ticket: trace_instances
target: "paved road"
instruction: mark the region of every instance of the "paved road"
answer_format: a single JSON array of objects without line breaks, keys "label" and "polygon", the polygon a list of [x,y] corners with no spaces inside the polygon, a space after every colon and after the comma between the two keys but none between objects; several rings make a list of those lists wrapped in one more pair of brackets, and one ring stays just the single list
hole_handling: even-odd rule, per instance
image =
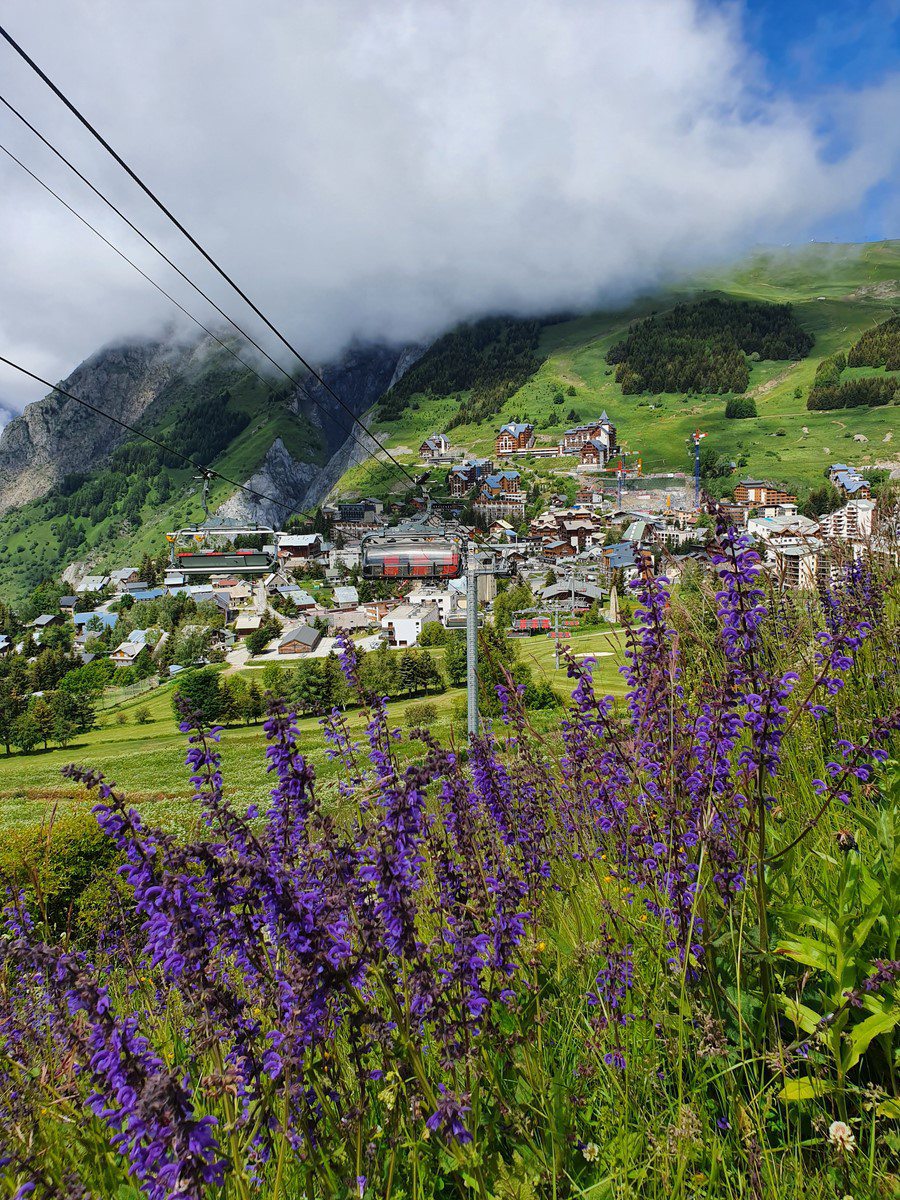
[{"label": "paved road", "polygon": [[[275,648],[253,658],[252,668],[261,667],[271,662],[287,665],[310,658],[325,658],[333,651],[337,652],[337,639],[333,637],[324,637],[313,652],[302,655],[281,655]],[[244,644],[240,644],[227,653],[226,658],[228,665],[225,674],[244,668],[247,664],[250,656]],[[358,640],[355,644],[362,650],[373,650],[379,645],[382,634],[372,634]]]}]

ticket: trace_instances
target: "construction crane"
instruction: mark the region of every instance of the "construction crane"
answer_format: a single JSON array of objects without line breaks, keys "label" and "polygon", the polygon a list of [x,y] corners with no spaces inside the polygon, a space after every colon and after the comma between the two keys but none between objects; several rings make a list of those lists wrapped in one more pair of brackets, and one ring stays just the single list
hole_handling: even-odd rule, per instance
[{"label": "construction crane", "polygon": [[[615,472],[616,484],[617,508],[621,508],[622,504],[624,482],[627,478],[642,477],[642,460],[637,451],[626,451],[620,450],[617,456],[619,461],[616,466],[605,466],[602,470]],[[625,459],[637,455],[637,463],[631,468],[626,466]]]},{"label": "construction crane", "polygon": [[700,478],[700,442],[708,435],[698,429],[694,431],[691,439],[694,449],[694,467],[695,489],[695,507],[699,508],[700,504],[701,491]]}]

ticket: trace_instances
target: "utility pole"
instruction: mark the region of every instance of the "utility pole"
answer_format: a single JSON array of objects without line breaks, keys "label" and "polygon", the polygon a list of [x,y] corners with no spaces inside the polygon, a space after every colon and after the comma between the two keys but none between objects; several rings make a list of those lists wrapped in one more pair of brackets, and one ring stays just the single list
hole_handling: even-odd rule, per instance
[{"label": "utility pole", "polygon": [[694,450],[694,466],[695,488],[695,507],[699,508],[701,496],[700,473],[700,443],[707,435],[695,429],[692,439]]},{"label": "utility pole", "polygon": [[[499,570],[493,565],[480,566],[478,556],[479,546],[471,539],[467,543],[466,564],[466,643],[467,667],[467,732],[470,739],[478,735],[479,729],[478,690],[478,632],[479,628],[478,609],[478,577],[512,573],[508,571]],[[498,547],[481,545],[480,549],[492,550]]]},{"label": "utility pole", "polygon": [[478,697],[478,607],[477,584],[478,577],[476,543],[470,539],[467,548],[466,642],[467,666],[467,732],[470,739],[477,737],[479,730]]}]

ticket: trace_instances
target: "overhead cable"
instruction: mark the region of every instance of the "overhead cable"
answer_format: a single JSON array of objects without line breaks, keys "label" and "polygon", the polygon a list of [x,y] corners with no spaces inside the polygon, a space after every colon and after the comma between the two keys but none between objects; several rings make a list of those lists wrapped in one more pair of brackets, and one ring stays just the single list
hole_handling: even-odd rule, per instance
[{"label": "overhead cable", "polygon": [[248,306],[251,310],[310,373],[326,391],[376,443],[380,449],[411,482],[415,484],[415,477],[366,428],[353,411],[291,342],[275,325],[228,273],[130,166],[77,107],[27,53],[1,24],[0,34],[28,65],[167,218]]}]

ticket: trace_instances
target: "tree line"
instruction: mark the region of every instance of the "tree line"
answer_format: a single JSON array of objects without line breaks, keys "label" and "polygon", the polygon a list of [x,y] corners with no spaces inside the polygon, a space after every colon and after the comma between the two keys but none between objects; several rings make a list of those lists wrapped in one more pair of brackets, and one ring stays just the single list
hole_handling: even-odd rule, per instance
[{"label": "tree line", "polygon": [[869,330],[867,330],[851,348],[847,356],[847,365],[853,367],[863,366],[884,367],[890,371],[900,371],[900,316],[894,316]]},{"label": "tree line", "polygon": [[[301,715],[318,714],[350,704],[352,696],[336,654],[319,658],[309,658],[287,668],[271,662],[259,674],[259,683],[237,675],[225,675],[210,666],[190,671],[178,677],[174,695],[185,700],[208,721],[227,723],[237,720],[254,721],[263,715],[265,694],[275,695],[287,701]],[[383,645],[373,652],[359,652],[359,675],[366,691],[393,699],[444,691],[447,684],[432,655],[426,650],[410,649],[396,652]]]},{"label": "tree line", "polygon": [[871,407],[887,405],[900,398],[900,384],[896,378],[872,376],[848,380],[837,386],[813,386],[807,401],[807,409],[811,411],[826,411],[866,406]]},{"label": "tree line", "polygon": [[815,339],[798,323],[791,306],[714,298],[675,306],[670,312],[650,316],[634,325],[625,338],[610,349],[606,361],[616,368],[616,378],[625,394],[656,393],[743,393],[749,384],[748,355],[757,359],[800,359],[807,354]]},{"label": "tree line", "polygon": [[380,402],[380,416],[386,420],[397,419],[417,394],[434,397],[469,391],[470,397],[464,401],[459,397],[459,409],[447,426],[448,430],[462,424],[484,419],[498,412],[507,399],[537,371],[541,361],[536,355],[542,322],[509,317],[490,317],[476,322],[463,324],[439,338],[385,395]]}]

